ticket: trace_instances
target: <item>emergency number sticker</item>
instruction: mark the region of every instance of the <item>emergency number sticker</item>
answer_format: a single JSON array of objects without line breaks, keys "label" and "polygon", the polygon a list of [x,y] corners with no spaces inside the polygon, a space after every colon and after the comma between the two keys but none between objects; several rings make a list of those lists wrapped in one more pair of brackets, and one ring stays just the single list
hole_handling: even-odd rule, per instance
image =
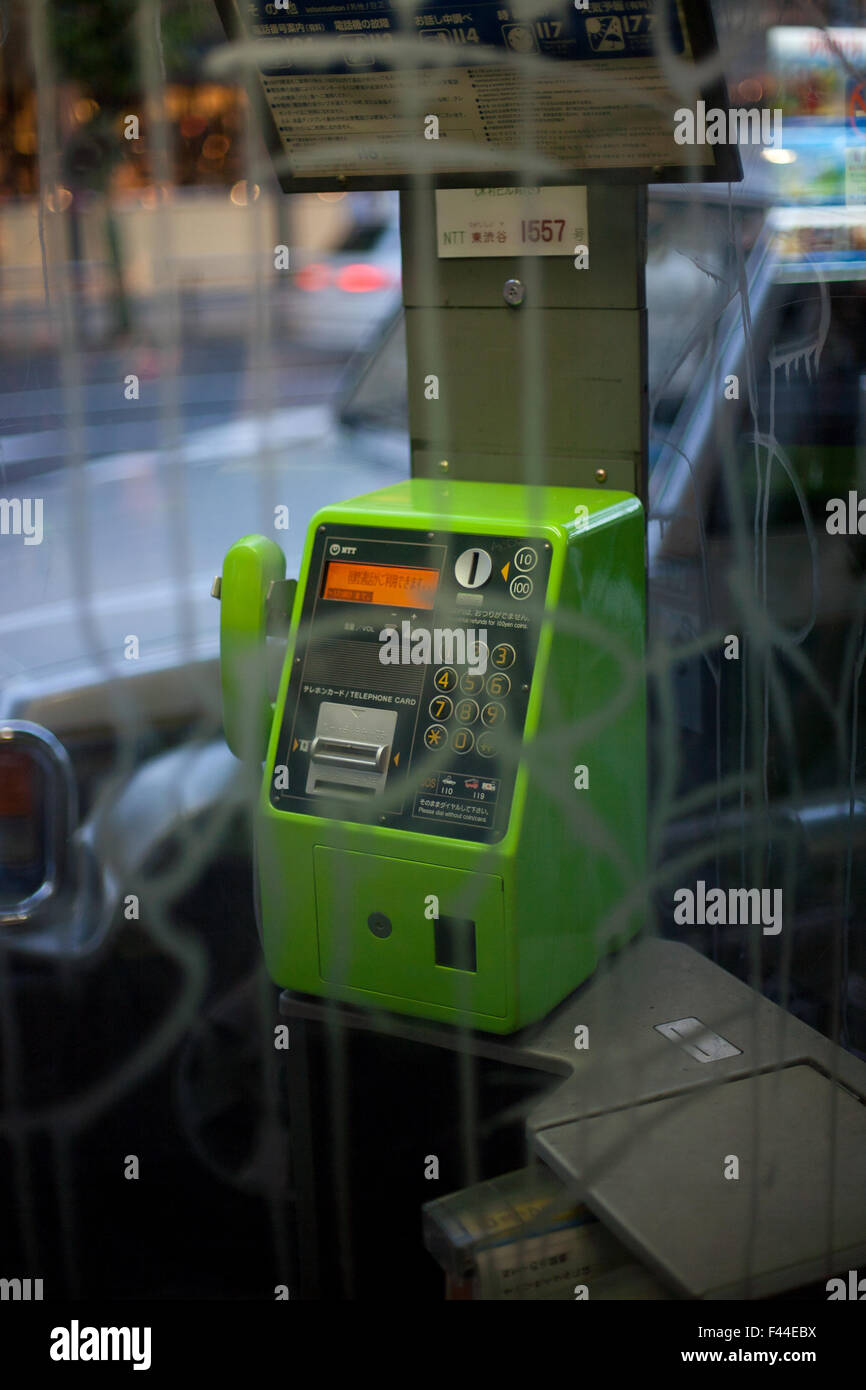
[{"label": "emergency number sticker", "polygon": [[495,188],[436,190],[437,249],[439,258],[516,256],[573,256],[576,245],[588,244],[586,187],[570,186],[550,186],[534,188]]}]

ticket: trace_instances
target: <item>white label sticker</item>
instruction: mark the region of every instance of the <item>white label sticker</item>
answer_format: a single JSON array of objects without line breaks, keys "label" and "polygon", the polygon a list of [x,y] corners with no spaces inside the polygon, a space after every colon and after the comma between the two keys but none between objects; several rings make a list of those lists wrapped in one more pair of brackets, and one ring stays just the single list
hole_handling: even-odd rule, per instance
[{"label": "white label sticker", "polygon": [[552,186],[536,188],[493,188],[436,190],[437,245],[439,258],[515,256],[520,255],[574,257],[576,246],[588,244],[586,187],[577,186]]},{"label": "white label sticker", "polygon": [[707,1063],[742,1054],[742,1050],[708,1028],[698,1018],[691,1016],[663,1024],[654,1026],[655,1030],[681,1047],[698,1062]]}]

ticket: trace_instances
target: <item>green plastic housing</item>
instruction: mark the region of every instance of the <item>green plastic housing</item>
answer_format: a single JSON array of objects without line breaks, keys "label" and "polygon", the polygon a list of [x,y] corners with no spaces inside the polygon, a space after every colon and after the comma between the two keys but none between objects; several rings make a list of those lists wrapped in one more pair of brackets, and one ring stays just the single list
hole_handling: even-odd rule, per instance
[{"label": "green plastic housing", "polygon": [[[262,937],[269,973],[276,983],[291,990],[507,1034],[543,1016],[593,972],[601,955],[631,937],[644,921],[646,805],[644,522],[640,502],[628,493],[415,479],[318,512],[310,524],[265,765],[255,829]],[[276,810],[269,797],[315,530],[326,522],[548,539],[553,549],[550,575],[509,822],[503,839],[492,844]],[[432,911],[475,922],[475,970],[436,964]],[[394,927],[389,936],[376,936],[367,924],[371,913],[385,914]]]}]

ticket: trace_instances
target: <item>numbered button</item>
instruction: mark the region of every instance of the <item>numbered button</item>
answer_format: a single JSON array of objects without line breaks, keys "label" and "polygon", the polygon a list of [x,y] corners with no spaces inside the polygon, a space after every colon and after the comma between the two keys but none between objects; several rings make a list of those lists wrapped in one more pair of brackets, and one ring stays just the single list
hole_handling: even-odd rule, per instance
[{"label": "numbered button", "polygon": [[460,688],[466,693],[472,695],[480,693],[484,687],[484,677],[466,672],[460,677]]},{"label": "numbered button", "polygon": [[428,749],[436,750],[444,746],[447,738],[447,731],[441,724],[435,724],[430,726],[425,730],[424,737],[424,742]]},{"label": "numbered button", "polygon": [[471,731],[466,728],[461,728],[454,731],[451,738],[451,746],[456,753],[461,754],[468,753],[472,748],[474,744],[474,737]]},{"label": "numbered button", "polygon": [[481,718],[484,725],[491,728],[498,727],[505,719],[505,708],[501,704],[494,702],[490,702],[484,706],[481,712]]},{"label": "numbered button", "polygon": [[453,690],[457,684],[457,675],[456,670],[452,667],[442,667],[437,670],[433,679],[433,683],[438,692],[448,692]]},{"label": "numbered button", "polygon": [[532,547],[522,547],[516,554],[514,558],[514,564],[516,569],[524,572],[531,571],[537,565],[537,553]]},{"label": "numbered button", "polygon": [[498,672],[488,677],[486,688],[488,694],[497,699],[505,698],[509,693],[511,689],[511,683],[510,678],[506,675]]},{"label": "numbered button", "polygon": [[500,643],[493,648],[491,654],[491,663],[499,670],[504,670],[510,668],[514,663],[516,659],[515,649],[509,643]]},{"label": "numbered button", "polygon": [[482,757],[489,758],[494,757],[498,751],[498,743],[496,739],[488,733],[484,732],[479,734],[476,745],[477,751]]},{"label": "numbered button", "polygon": [[429,716],[436,721],[440,721],[449,719],[453,712],[453,701],[447,696],[436,696],[430,701],[429,708]]},{"label": "numbered button", "polygon": [[521,601],[528,599],[531,595],[534,587],[532,579],[528,575],[519,574],[513,578],[509,587],[509,592],[514,599]]},{"label": "numbered button", "polygon": [[474,723],[477,719],[479,714],[479,707],[476,701],[472,699],[463,699],[458,702],[456,709],[456,716],[459,723],[466,724]]}]

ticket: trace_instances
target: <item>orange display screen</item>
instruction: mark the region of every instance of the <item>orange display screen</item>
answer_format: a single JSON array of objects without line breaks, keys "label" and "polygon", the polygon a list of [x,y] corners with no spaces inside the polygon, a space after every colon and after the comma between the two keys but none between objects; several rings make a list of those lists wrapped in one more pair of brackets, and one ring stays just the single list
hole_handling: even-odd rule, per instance
[{"label": "orange display screen", "polygon": [[371,564],[355,562],[329,561],[322,598],[397,607],[432,609],[440,572],[433,569]]}]

